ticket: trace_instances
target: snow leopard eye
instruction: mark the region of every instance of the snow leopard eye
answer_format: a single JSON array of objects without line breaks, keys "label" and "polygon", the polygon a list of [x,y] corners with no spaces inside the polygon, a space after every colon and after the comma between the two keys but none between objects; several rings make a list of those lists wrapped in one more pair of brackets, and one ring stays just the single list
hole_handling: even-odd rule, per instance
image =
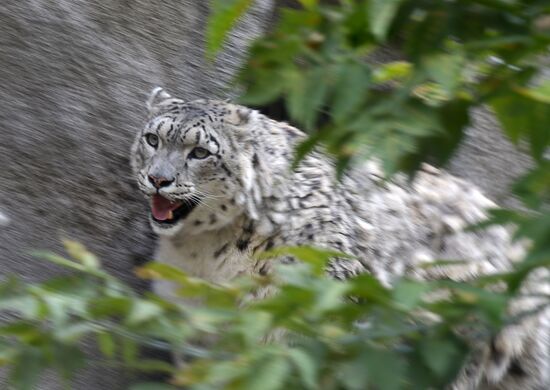
[{"label": "snow leopard eye", "polygon": [[146,134],[145,137],[147,143],[154,148],[157,148],[159,141],[158,135],[150,133],[148,134]]},{"label": "snow leopard eye", "polygon": [[199,147],[195,147],[190,153],[188,158],[203,159],[207,157],[211,154],[207,149]]}]

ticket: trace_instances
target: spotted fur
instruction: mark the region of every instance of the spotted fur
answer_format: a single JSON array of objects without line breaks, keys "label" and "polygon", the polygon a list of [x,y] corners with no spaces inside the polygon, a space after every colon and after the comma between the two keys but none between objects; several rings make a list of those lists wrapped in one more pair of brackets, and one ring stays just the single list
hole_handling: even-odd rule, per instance
[{"label": "spotted fur", "polygon": [[[290,168],[295,145],[305,137],[302,132],[284,123],[274,121],[254,110],[224,102],[204,100],[189,102],[173,98],[161,89],[156,89],[148,100],[149,120],[136,139],[132,151],[132,164],[140,189],[149,197],[157,191],[146,178],[153,172],[174,175],[175,182],[158,190],[167,199],[183,201],[199,200],[199,205],[184,219],[168,229],[152,221],[153,228],[159,236],[157,260],[179,267],[191,274],[215,282],[222,282],[244,273],[268,273],[267,265],[251,261],[253,255],[277,246],[310,245],[335,249],[355,255],[357,260],[333,260],[327,270],[330,275],[342,279],[367,271],[389,286],[396,277],[405,276],[422,279],[447,278],[455,280],[466,280],[476,275],[502,272],[523,255],[522,246],[510,243],[510,233],[503,227],[493,227],[482,232],[464,232],[464,228],[485,218],[485,209],[495,206],[476,187],[435,168],[425,165],[411,184],[399,174],[390,182],[383,180],[376,162],[370,161],[345,175],[340,182],[335,179],[332,160],[318,150],[307,157],[293,172]],[[549,310],[506,329],[473,357],[454,384],[453,389],[493,388],[497,389],[543,389],[550,379]],[[535,308],[539,302],[534,297],[516,301],[510,310],[514,313]],[[534,281],[524,289],[529,293],[549,293],[548,283]],[[212,154],[203,160],[191,160],[188,155],[196,145],[206,149]],[[469,260],[451,265],[431,267],[422,266],[438,259]],[[158,135],[160,143],[156,150],[143,140],[148,132]],[[154,286],[161,295],[173,297],[169,283],[161,283]],[[546,271],[540,271],[539,280],[547,276]]]}]

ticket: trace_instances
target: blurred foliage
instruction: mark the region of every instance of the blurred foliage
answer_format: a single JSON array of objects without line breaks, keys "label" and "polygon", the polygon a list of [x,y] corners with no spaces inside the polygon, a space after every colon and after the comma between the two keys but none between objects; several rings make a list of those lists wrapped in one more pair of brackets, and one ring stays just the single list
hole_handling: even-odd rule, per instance
[{"label": "blurred foliage", "polygon": [[[513,190],[526,206],[521,210],[493,210],[488,224],[516,224],[516,238],[532,242],[525,260],[506,273],[481,277],[471,282],[397,280],[391,288],[366,274],[342,282],[329,279],[322,270],[330,257],[343,255],[314,248],[279,248],[263,257],[288,253],[302,261],[297,264],[276,266],[272,275],[239,278],[224,285],[211,284],[161,264],[152,263],[136,271],[141,278],[170,280],[183,298],[202,302],[168,301],[150,293],[141,296],[106,272],[97,258],[78,243],[66,241],[67,258],[48,253],[36,254],[74,273],[32,285],[13,278],[0,281],[0,315],[8,319],[0,324],[0,365],[10,366],[10,382],[18,389],[33,389],[44,369],[55,369],[66,382],[85,364],[111,365],[132,372],[162,372],[171,376],[171,384],[143,383],[132,386],[132,390],[201,389],[400,389],[441,388],[451,382],[474,346],[490,338],[511,320],[506,311],[510,299],[518,296],[521,284],[534,268],[550,266],[550,163],[546,153],[550,139],[550,84],[539,77],[550,42],[550,7],[547,1],[483,0],[410,0],[330,1],[301,0],[297,9],[282,9],[275,27],[251,47],[250,55],[239,76],[242,103],[259,106],[282,98],[292,121],[309,132],[310,138],[297,149],[297,161],[320,144],[336,158],[340,172],[357,160],[374,157],[381,160],[388,176],[399,170],[413,174],[422,161],[443,165],[458,146],[474,106],[490,106],[508,137],[522,148],[527,145],[535,162],[533,170],[515,183]],[[225,36],[253,1],[249,0],[213,0],[207,34],[207,54],[212,58],[222,45]],[[184,356],[188,363],[180,367],[139,355],[143,346]],[[381,64],[371,61],[386,45],[401,48],[402,59]],[[82,351],[82,343],[95,343],[103,357],[92,361]],[[259,301],[250,298],[271,287],[279,291]],[[497,284],[504,286],[496,291],[484,287]],[[290,342],[269,342],[284,337]]]},{"label": "blurred foliage", "polygon": [[[533,157],[540,162],[550,141],[550,84],[536,81],[550,42],[550,7],[545,0],[520,1],[508,0],[389,0],[317,2],[301,0],[302,8],[280,10],[280,18],[274,29],[256,42],[238,80],[245,90],[241,100],[244,104],[259,106],[283,98],[291,121],[311,133],[311,138],[298,149],[299,159],[320,142],[336,156],[343,170],[352,159],[375,157],[381,159],[388,174],[401,170],[413,172],[423,160],[439,165],[445,163],[459,143],[470,118],[470,108],[486,104],[493,108],[507,135],[515,142],[527,139]],[[388,47],[398,48],[404,60],[384,63],[374,63],[381,50]],[[220,25],[221,16],[215,12],[210,26]]]},{"label": "blurred foliage", "polygon": [[213,0],[211,3],[211,11],[212,15],[206,30],[206,53],[208,57],[212,58],[221,47],[226,34],[235,24],[240,16],[252,5],[253,0]]},{"label": "blurred foliage", "polygon": [[[302,261],[293,265],[278,265],[272,275],[240,278],[223,285],[213,284],[189,276],[179,270],[163,264],[151,263],[137,270],[139,277],[172,281],[181,298],[200,298],[201,306],[188,301],[167,301],[151,293],[141,296],[103,270],[98,260],[80,244],[68,240],[65,244],[71,259],[45,253],[36,253],[39,257],[77,272],[31,286],[10,278],[0,284],[0,311],[14,318],[0,327],[0,365],[11,365],[11,382],[18,389],[34,389],[42,370],[52,368],[68,381],[87,361],[80,348],[84,340],[95,342],[104,359],[86,363],[110,365],[132,371],[161,372],[172,375],[171,384],[145,383],[133,385],[132,390],[156,390],[183,387],[191,389],[363,389],[367,388],[388,389],[442,387],[453,379],[467,355],[471,344],[487,340],[508,321],[505,311],[514,283],[525,274],[526,264],[514,272],[491,276],[491,284],[501,279],[511,287],[508,291],[492,292],[483,288],[487,281],[482,279],[470,284],[452,282],[447,280],[427,282],[400,280],[390,289],[367,273],[345,281],[335,281],[324,274],[324,267],[328,260],[339,253],[306,247],[277,249],[263,257],[291,254]],[[144,358],[138,353],[142,345],[192,358],[185,366],[177,368],[163,361]],[[261,300],[249,298],[267,287],[277,287],[278,293]],[[449,292],[443,301],[428,296],[443,290]],[[270,343],[281,338],[281,331],[290,342]],[[468,337],[459,336],[458,329],[468,329]]]}]

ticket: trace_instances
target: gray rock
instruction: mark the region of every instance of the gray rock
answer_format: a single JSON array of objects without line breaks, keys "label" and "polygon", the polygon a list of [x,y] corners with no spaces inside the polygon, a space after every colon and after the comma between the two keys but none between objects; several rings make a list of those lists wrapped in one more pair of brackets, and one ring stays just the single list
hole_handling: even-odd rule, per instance
[{"label": "gray rock", "polygon": [[[186,98],[211,97],[225,98],[233,94],[226,86],[243,57],[247,42],[262,30],[272,11],[271,0],[257,1],[254,9],[245,17],[231,36],[226,49],[212,65],[203,56],[205,22],[208,14],[208,2],[188,0],[146,1],[89,1],[3,0],[0,9],[0,123],[2,138],[0,144],[0,203],[3,215],[9,216],[11,223],[0,227],[0,247],[1,275],[15,274],[27,281],[35,281],[60,273],[60,269],[32,258],[28,252],[37,248],[61,251],[60,237],[78,239],[100,256],[108,270],[140,288],[144,285],[131,277],[135,264],[152,258],[153,240],[145,216],[143,205],[129,174],[128,153],[133,136],[144,120],[144,99],[153,86],[166,85],[175,93]],[[126,379],[110,370],[91,367],[76,380],[73,388],[90,389],[119,389],[126,387]],[[61,388],[49,376],[41,386],[41,390]]]},{"label": "gray rock", "polygon": [[490,111],[486,109],[475,109],[472,114],[473,120],[470,127],[466,131],[466,135],[454,158],[447,167],[449,171],[458,176],[471,181],[483,189],[486,195],[502,207],[516,207],[522,205],[510,194],[510,186],[514,180],[523,174],[532,166],[533,162],[529,155],[522,151],[525,147],[520,150],[509,141],[500,129],[496,120]]},{"label": "gray rock", "polygon": [[8,225],[10,221],[9,217],[4,212],[0,210],[0,227]]}]

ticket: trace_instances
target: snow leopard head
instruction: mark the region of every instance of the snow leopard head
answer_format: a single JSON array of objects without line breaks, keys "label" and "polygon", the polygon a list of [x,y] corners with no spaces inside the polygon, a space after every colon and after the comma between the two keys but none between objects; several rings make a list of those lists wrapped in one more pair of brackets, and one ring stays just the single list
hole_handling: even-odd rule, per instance
[{"label": "snow leopard head", "polygon": [[[221,101],[201,100],[188,102],[172,97],[159,87],[151,93],[147,103],[149,118],[133,144],[131,156],[133,171],[140,189],[150,201],[151,207],[150,221],[154,231],[162,235],[172,235],[183,230],[192,234],[218,229],[230,223],[245,212],[252,218],[258,218],[258,209],[271,185],[272,170],[276,169],[279,151],[287,147],[272,146],[268,165],[262,149],[262,121],[270,121],[259,113],[245,107]],[[279,142],[275,136],[276,143],[285,144],[283,136]]]}]

